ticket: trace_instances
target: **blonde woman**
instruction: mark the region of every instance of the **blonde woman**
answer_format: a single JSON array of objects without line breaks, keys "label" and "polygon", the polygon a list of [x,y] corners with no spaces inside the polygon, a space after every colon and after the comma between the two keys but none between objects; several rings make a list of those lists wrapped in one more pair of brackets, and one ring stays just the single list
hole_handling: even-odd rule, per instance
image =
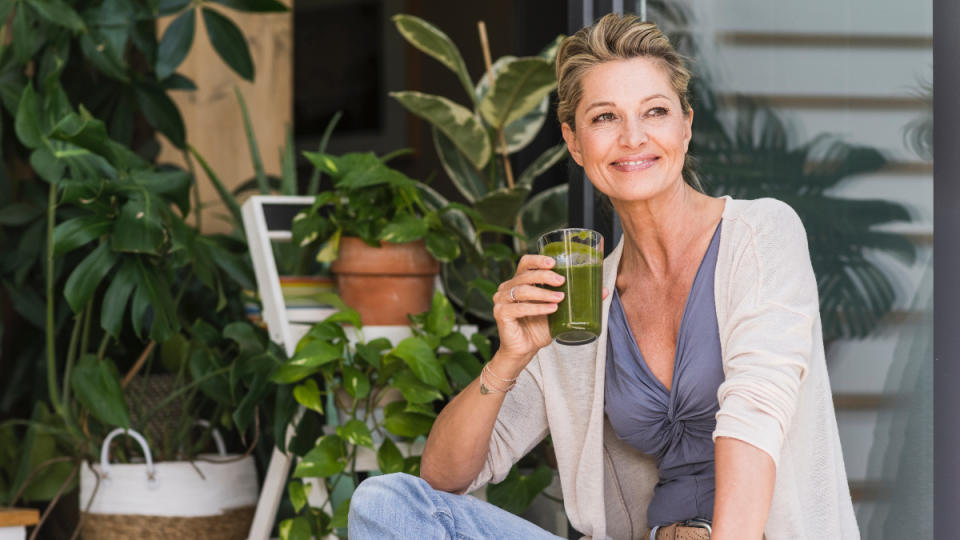
[{"label": "blonde woman", "polygon": [[591,538],[712,539],[859,539],[844,468],[824,358],[817,291],[802,224],[790,207],[772,199],[746,201],[707,196],[685,165],[694,113],[686,96],[690,74],[660,29],[633,16],[608,15],[562,42],[558,55],[558,114],[570,153],[598,190],[608,197],[621,220],[624,238],[604,263],[604,315],[602,336],[590,345],[566,346],[551,342],[545,316],[555,310],[561,295],[541,287],[562,282],[548,257],[524,255],[513,278],[501,285],[493,300],[501,347],[477,379],[446,406],[435,423],[422,457],[421,478],[394,474],[365,481],[354,496],[350,516],[350,538],[553,538],[550,534],[491,505],[461,494],[505,477],[513,465],[549,433],[553,438],[567,517],[577,530]]}]

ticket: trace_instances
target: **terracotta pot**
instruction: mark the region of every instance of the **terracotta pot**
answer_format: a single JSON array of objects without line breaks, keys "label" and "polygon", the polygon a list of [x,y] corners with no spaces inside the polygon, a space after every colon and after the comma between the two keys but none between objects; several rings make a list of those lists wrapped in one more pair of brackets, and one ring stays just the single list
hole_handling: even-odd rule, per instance
[{"label": "terracotta pot", "polygon": [[435,278],[440,269],[440,263],[429,254],[423,241],[400,244],[382,242],[380,248],[373,247],[354,237],[343,237],[340,242],[338,259],[331,264],[331,270],[335,273],[339,295],[344,303],[359,312],[364,325],[409,325],[408,314],[418,314],[429,310],[433,293]]}]

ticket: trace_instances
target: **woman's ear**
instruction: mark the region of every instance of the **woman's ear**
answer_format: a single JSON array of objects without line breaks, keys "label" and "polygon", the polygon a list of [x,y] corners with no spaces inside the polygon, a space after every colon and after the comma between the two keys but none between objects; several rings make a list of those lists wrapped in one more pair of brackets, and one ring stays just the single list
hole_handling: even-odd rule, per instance
[{"label": "woman's ear", "polygon": [[692,125],[694,112],[692,108],[691,108],[686,115],[686,129],[684,139],[684,152],[687,152],[692,136]]},{"label": "woman's ear", "polygon": [[568,151],[578,165],[583,166],[582,156],[580,150],[575,131],[571,127],[568,122],[563,122],[561,126],[562,135],[567,145]]}]

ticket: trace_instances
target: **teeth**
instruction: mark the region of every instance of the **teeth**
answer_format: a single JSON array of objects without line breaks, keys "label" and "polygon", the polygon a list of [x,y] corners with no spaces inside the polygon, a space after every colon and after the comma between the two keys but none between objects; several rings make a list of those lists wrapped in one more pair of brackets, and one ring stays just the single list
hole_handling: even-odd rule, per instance
[{"label": "teeth", "polygon": [[624,165],[631,166],[644,164],[649,162],[653,160],[637,160],[635,161],[626,161],[616,162],[620,165]]}]

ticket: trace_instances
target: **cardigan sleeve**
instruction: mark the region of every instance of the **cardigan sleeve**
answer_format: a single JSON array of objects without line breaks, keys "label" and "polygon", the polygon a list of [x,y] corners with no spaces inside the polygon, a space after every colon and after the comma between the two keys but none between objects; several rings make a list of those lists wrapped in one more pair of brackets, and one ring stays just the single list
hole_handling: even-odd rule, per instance
[{"label": "cardigan sleeve", "polygon": [[538,354],[527,366],[518,377],[517,385],[506,395],[495,423],[489,446],[486,462],[478,475],[471,483],[464,492],[470,492],[490,482],[497,483],[505,479],[513,465],[535,447],[548,434],[548,428]]},{"label": "cardigan sleeve", "polygon": [[713,438],[729,437],[744,441],[766,452],[778,467],[781,447],[792,420],[813,353],[814,325],[819,319],[819,305],[817,287],[810,260],[805,231],[799,218],[789,206],[778,201],[766,200],[751,218],[742,218],[736,226],[748,227],[731,256],[729,292],[718,307],[727,311],[726,324],[720,330],[725,378],[718,390],[719,409]]}]

